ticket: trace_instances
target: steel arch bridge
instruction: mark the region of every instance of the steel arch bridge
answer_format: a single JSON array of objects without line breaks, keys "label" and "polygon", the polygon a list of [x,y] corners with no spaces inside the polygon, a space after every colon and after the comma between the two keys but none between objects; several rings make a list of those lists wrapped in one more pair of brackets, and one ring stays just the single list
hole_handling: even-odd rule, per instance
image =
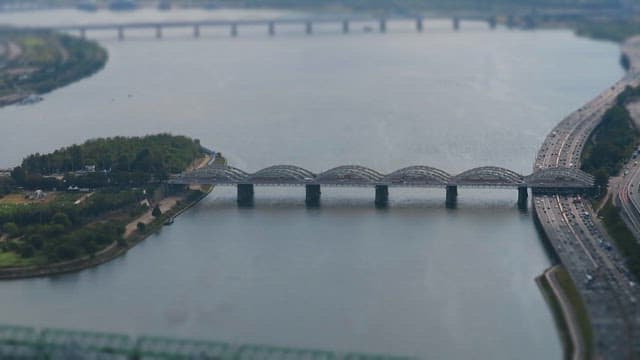
[{"label": "steel arch bridge", "polygon": [[317,174],[302,167],[291,165],[275,165],[251,173],[229,166],[211,165],[196,170],[172,176],[168,183],[181,185],[198,184],[223,185],[266,185],[301,186],[305,185],[348,186],[433,187],[440,188],[449,186],[503,188],[517,188],[526,187],[533,188],[586,189],[594,186],[594,180],[592,176],[578,169],[561,167],[540,169],[526,177],[503,167],[485,166],[471,169],[454,176],[442,170],[433,167],[421,165],[409,166],[387,174],[359,165],[351,165],[339,166]]},{"label": "steel arch bridge", "polygon": [[557,167],[559,168],[547,168],[539,170],[532,174],[526,177],[526,183],[533,188],[553,188],[564,187],[575,188],[590,187],[594,186],[594,178],[589,174],[577,169],[573,168]]},{"label": "steel arch bridge", "polygon": [[486,166],[468,170],[458,175],[453,178],[453,183],[459,186],[499,187],[517,187],[526,186],[522,175],[508,169],[492,166]]},{"label": "steel arch bridge", "polygon": [[331,169],[319,174],[313,181],[313,183],[324,185],[335,185],[342,186],[340,185],[353,186],[367,186],[378,183],[383,179],[384,175],[372,169],[363,166],[355,165],[348,165],[344,166],[341,166]]},{"label": "steel arch bridge", "polygon": [[297,166],[287,165],[277,165],[268,167],[246,177],[246,180],[250,183],[254,184],[269,185],[302,185],[316,178],[316,175],[310,171]]},{"label": "steel arch bridge", "polygon": [[430,186],[435,187],[442,187],[446,186],[452,182],[452,176],[446,172],[436,168],[418,165],[419,166],[411,166],[400,169],[385,176],[383,182],[393,186],[405,186],[426,187]]}]

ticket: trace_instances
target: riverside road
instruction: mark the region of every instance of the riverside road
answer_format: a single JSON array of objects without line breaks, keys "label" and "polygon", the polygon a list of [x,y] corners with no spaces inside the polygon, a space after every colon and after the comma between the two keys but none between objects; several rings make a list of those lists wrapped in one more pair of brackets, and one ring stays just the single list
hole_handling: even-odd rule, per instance
[{"label": "riverside road", "polygon": [[[543,228],[558,256],[569,272],[585,302],[594,332],[596,353],[604,359],[631,359],[640,354],[640,292],[627,271],[623,258],[614,247],[609,245],[612,241],[596,219],[596,215],[589,204],[576,195],[560,196],[533,195],[533,206]],[[599,123],[605,111],[613,105],[618,94],[627,86],[638,86],[640,82],[640,39],[634,38],[625,43],[622,50],[631,62],[630,70],[621,80],[560,122],[544,142],[537,156],[534,170],[561,166],[579,168],[582,150],[588,137]]]}]

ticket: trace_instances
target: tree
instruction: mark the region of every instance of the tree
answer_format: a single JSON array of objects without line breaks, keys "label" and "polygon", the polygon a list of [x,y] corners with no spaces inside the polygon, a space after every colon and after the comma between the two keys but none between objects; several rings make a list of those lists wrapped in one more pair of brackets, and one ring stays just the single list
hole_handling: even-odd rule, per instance
[{"label": "tree", "polygon": [[69,218],[65,213],[59,212],[53,215],[51,222],[54,224],[61,225],[64,229],[68,229],[71,225],[71,222]]},{"label": "tree", "polygon": [[158,205],[157,205],[153,208],[152,212],[152,216],[156,217],[156,218],[162,215],[162,213]]},{"label": "tree", "polygon": [[600,168],[594,172],[595,184],[595,186],[599,189],[601,194],[606,193],[608,187],[609,175],[606,169]]},{"label": "tree", "polygon": [[137,230],[142,233],[146,231],[146,224],[142,222],[138,222],[137,225]]},{"label": "tree", "polygon": [[16,183],[21,184],[23,183],[26,177],[26,174],[24,170],[21,166],[17,166],[12,170],[10,176],[14,179]]},{"label": "tree", "polygon": [[3,225],[3,232],[9,235],[9,237],[15,237],[19,235],[20,231],[17,225],[13,222],[8,222]]}]

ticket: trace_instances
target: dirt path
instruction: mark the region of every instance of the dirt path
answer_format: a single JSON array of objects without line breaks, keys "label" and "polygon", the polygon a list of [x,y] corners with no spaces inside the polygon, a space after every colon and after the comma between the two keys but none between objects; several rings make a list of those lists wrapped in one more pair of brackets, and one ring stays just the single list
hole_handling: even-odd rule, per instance
[{"label": "dirt path", "polygon": [[[135,219],[126,225],[124,237],[127,238],[137,230],[137,225],[140,221],[146,225],[150,224],[154,219],[152,215],[152,210],[155,205],[153,205],[149,210],[142,215],[136,219]],[[168,211],[174,207],[177,203],[177,202],[183,198],[175,196],[162,199],[158,204],[162,213]],[[196,169],[201,168],[207,165],[212,159],[212,155],[205,155],[204,157],[191,165],[186,169],[189,171]],[[198,184],[198,188],[200,187]]]},{"label": "dirt path", "polygon": [[[150,224],[154,219],[152,213],[152,209],[149,210],[139,217],[127,224],[125,231],[124,237],[126,238],[130,236],[137,230],[137,225],[140,221],[146,225]],[[162,214],[174,207],[181,198],[179,197],[168,197],[161,200],[158,204]]]}]

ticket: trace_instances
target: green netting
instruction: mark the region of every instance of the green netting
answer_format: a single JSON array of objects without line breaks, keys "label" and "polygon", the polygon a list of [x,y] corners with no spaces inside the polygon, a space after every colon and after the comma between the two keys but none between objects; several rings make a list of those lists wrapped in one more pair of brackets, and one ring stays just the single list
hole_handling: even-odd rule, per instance
[{"label": "green netting", "polygon": [[5,344],[17,344],[32,343],[36,341],[38,335],[35,329],[28,327],[20,326],[0,325],[0,343]]},{"label": "green netting", "polygon": [[139,338],[136,344],[136,349],[139,354],[144,357],[164,358],[169,359],[188,359],[195,358],[199,359],[216,358],[220,358],[224,356],[230,351],[231,345],[226,343],[219,342],[179,339],[160,337],[143,336]]},{"label": "green netting", "polygon": [[142,336],[133,341],[128,335],[122,334],[47,328],[39,332],[31,327],[0,325],[0,359],[5,360],[174,360],[410,360],[406,357],[352,353],[339,353],[328,351],[308,349],[296,349],[283,347],[260,345],[238,345],[221,342],[181,339],[152,336]]}]

